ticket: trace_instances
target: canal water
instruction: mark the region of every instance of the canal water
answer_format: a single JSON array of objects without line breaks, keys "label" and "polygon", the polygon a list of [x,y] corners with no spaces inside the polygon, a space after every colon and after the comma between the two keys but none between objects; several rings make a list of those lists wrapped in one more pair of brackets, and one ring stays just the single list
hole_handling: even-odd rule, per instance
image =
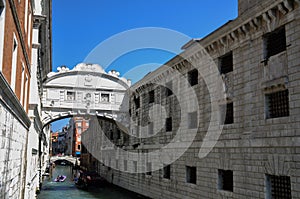
[{"label": "canal water", "polygon": [[[38,195],[38,199],[142,199],[143,197],[137,194],[113,185],[108,185],[101,187],[90,187],[87,191],[77,188],[72,180],[72,171],[70,166],[61,166],[59,165],[54,168],[52,177],[50,177],[44,181],[40,194]],[[54,182],[55,177],[59,175],[66,175],[67,177],[64,182]]]}]

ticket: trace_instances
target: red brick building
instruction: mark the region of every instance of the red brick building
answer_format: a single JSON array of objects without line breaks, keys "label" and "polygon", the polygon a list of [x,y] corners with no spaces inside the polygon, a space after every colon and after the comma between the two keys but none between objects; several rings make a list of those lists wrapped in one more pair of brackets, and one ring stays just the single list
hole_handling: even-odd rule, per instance
[{"label": "red brick building", "polygon": [[66,142],[67,147],[66,152],[67,155],[71,155],[75,157],[75,156],[79,157],[81,154],[82,145],[81,144],[81,134],[89,128],[89,119],[86,119],[82,117],[72,117],[74,118],[70,119],[69,124],[67,129]]},{"label": "red brick building", "polygon": [[[21,104],[24,108],[27,113],[28,109],[28,103],[30,80],[31,55],[32,43],[31,44],[32,37],[32,33],[33,19],[32,15],[33,11],[31,5],[31,1],[6,0],[5,4],[6,6],[3,10],[1,14],[5,20],[0,22],[2,27],[4,25],[4,34],[1,39],[3,39],[3,51],[0,59],[2,60],[1,67],[3,76],[14,92],[16,96],[19,100]],[[1,3],[4,5],[4,2]]]},{"label": "red brick building", "polygon": [[81,154],[81,134],[88,129],[89,125],[89,120],[82,117],[74,117],[73,119],[75,128],[74,131],[73,154],[73,156],[80,156]]}]

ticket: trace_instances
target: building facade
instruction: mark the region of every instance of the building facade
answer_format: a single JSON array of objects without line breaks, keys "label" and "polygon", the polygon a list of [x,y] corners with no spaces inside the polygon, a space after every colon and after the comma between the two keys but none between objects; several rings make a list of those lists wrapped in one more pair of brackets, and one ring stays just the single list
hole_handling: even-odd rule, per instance
[{"label": "building facade", "polygon": [[0,138],[2,144],[0,155],[1,159],[0,164],[1,179],[0,198],[30,198],[34,196],[41,179],[41,168],[46,160],[43,156],[47,156],[48,151],[47,146],[47,133],[50,129],[46,127],[43,134],[43,127],[39,118],[40,114],[40,94],[35,95],[35,91],[40,92],[42,86],[40,83],[47,73],[51,71],[51,64],[49,61],[51,57],[51,19],[51,1],[35,0],[27,0],[23,1],[11,0],[0,0],[0,82],[1,89],[0,110],[0,127],[2,131]]},{"label": "building facade", "polygon": [[[161,67],[146,76],[131,87],[130,108],[131,119],[128,139],[125,132],[115,141],[116,130],[112,137],[109,133],[109,129],[117,129],[116,125],[109,121],[104,121],[104,126],[111,125],[108,129],[99,124],[100,120],[91,121],[89,130],[83,135],[82,139],[88,150],[84,150],[86,159],[82,161],[86,167],[97,171],[109,181],[120,186],[152,198],[286,198],[300,198],[299,186],[300,174],[300,137],[299,133],[300,95],[299,89],[300,75],[299,43],[300,39],[300,2],[296,0],[289,1],[285,0],[243,1],[239,0],[239,16],[202,39],[194,39],[183,46],[183,52],[166,63],[167,67]],[[150,157],[153,152],[158,151],[171,143],[172,149],[162,155],[163,159]],[[188,146],[184,153],[179,151],[186,146]],[[222,84],[218,85],[218,79],[222,79]],[[174,156],[178,156],[177,160],[171,161]],[[124,150],[115,150],[116,146]],[[184,135],[177,139],[177,134]],[[187,143],[191,137],[192,143]],[[95,151],[91,151],[91,145]]]},{"label": "building facade", "polygon": [[75,157],[80,157],[81,153],[81,137],[82,133],[84,133],[89,127],[89,120],[82,117],[75,117],[70,120],[73,120],[75,129],[74,130],[73,142],[72,151],[72,155]]}]

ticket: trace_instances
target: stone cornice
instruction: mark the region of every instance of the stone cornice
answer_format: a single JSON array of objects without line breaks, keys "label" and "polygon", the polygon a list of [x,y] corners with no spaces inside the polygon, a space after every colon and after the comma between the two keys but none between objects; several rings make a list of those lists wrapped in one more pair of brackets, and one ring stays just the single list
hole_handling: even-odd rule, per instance
[{"label": "stone cornice", "polygon": [[89,75],[98,77],[102,77],[116,82],[123,86],[125,87],[123,88],[129,88],[129,85],[120,78],[107,74],[103,73],[96,72],[84,71],[68,71],[70,72],[58,73],[52,76],[47,78],[44,82],[44,86],[42,87],[47,87],[47,83],[51,82],[52,80],[66,76],[75,75],[75,76],[78,75],[82,74],[83,75]]},{"label": "stone cornice", "polygon": [[300,0],[281,0],[274,4],[273,4],[268,7],[262,8],[256,15],[252,16],[247,15],[245,16],[241,15],[236,19],[227,23],[201,40],[195,40],[194,45],[197,43],[206,48],[207,52],[212,53],[217,52],[221,48],[228,48],[234,44],[243,41],[252,30],[256,31],[262,28],[263,25],[266,24],[269,31],[272,31],[272,27],[271,24],[280,20],[280,16],[283,16],[294,10],[296,6],[296,4],[300,5]]},{"label": "stone cornice", "polygon": [[1,86],[0,95],[0,100],[6,107],[13,116],[28,130],[31,124],[31,122],[27,114],[12,90],[1,72],[0,73],[0,88]]}]

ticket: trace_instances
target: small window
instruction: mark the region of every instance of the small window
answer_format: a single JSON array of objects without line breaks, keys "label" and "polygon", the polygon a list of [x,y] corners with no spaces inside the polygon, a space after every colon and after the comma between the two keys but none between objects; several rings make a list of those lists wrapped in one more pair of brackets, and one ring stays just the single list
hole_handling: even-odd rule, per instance
[{"label": "small window", "polygon": [[218,188],[221,190],[233,192],[233,171],[229,170],[218,170]]},{"label": "small window", "polygon": [[275,118],[289,116],[289,94],[288,90],[283,90],[285,91],[281,91],[269,94],[266,95],[266,117],[267,119],[271,118]]},{"label": "small window", "polygon": [[190,113],[188,113],[188,128],[191,129],[197,128],[198,120],[197,115],[197,111]]},{"label": "small window", "polygon": [[196,182],[197,176],[196,178],[197,172],[196,167],[194,167],[186,166],[186,182],[189,183],[196,184]]},{"label": "small window", "polygon": [[291,181],[289,176],[280,176],[270,175],[266,175],[266,181],[267,195],[267,199],[278,198],[290,199],[292,198],[291,193]]},{"label": "small window", "polygon": [[124,160],[124,171],[127,171],[127,160]]},{"label": "small window", "polygon": [[230,124],[234,123],[234,114],[233,107],[233,103],[229,103],[227,104],[226,105],[226,112],[224,124]]},{"label": "small window", "polygon": [[81,149],[81,145],[79,144],[77,147],[78,151],[79,150]]},{"label": "small window", "polygon": [[119,160],[116,159],[116,169],[119,169]]},{"label": "small window", "polygon": [[165,167],[164,165],[163,172],[163,178],[168,179],[170,179],[171,171],[171,166],[170,165],[166,165]]},{"label": "small window", "polygon": [[265,55],[267,59],[270,57],[286,50],[286,38],[285,27],[283,27],[265,35],[264,38],[265,51]]},{"label": "small window", "polygon": [[113,140],[114,138],[113,131],[111,130],[110,129],[109,134],[110,140]]},{"label": "small window", "polygon": [[220,67],[219,65],[220,72],[221,74],[225,74],[233,71],[233,56],[232,52],[231,52],[219,58]]},{"label": "small window", "polygon": [[154,131],[154,123],[152,122],[151,121],[148,125],[148,135],[153,135]]},{"label": "small window", "polygon": [[152,163],[150,162],[149,161],[146,165],[147,168],[145,169],[147,170],[146,175],[152,175]]},{"label": "small window", "polygon": [[172,88],[173,84],[172,86],[172,81],[171,81],[167,83],[165,89],[165,96],[168,96],[166,97],[173,95],[173,90],[172,92],[173,86]]},{"label": "small window", "polygon": [[134,172],[137,172],[137,161],[133,161],[133,168]]},{"label": "small window", "polygon": [[134,97],[134,101],[136,109],[140,108],[140,98],[138,97]]},{"label": "small window", "polygon": [[117,131],[117,139],[121,139],[121,132],[118,128]]},{"label": "small window", "polygon": [[68,90],[66,96],[67,94],[67,100],[70,101],[75,100],[75,92],[69,91]]},{"label": "small window", "polygon": [[194,86],[194,85],[198,84],[198,71],[199,70],[195,69],[189,72],[188,73],[188,81],[190,85],[190,86]]},{"label": "small window", "polygon": [[155,94],[154,90],[153,90],[149,92],[149,103],[153,103],[155,100]]},{"label": "small window", "polygon": [[166,132],[172,131],[172,117],[170,117],[166,119]]},{"label": "small window", "polygon": [[109,102],[109,94],[101,93],[101,102]]}]

